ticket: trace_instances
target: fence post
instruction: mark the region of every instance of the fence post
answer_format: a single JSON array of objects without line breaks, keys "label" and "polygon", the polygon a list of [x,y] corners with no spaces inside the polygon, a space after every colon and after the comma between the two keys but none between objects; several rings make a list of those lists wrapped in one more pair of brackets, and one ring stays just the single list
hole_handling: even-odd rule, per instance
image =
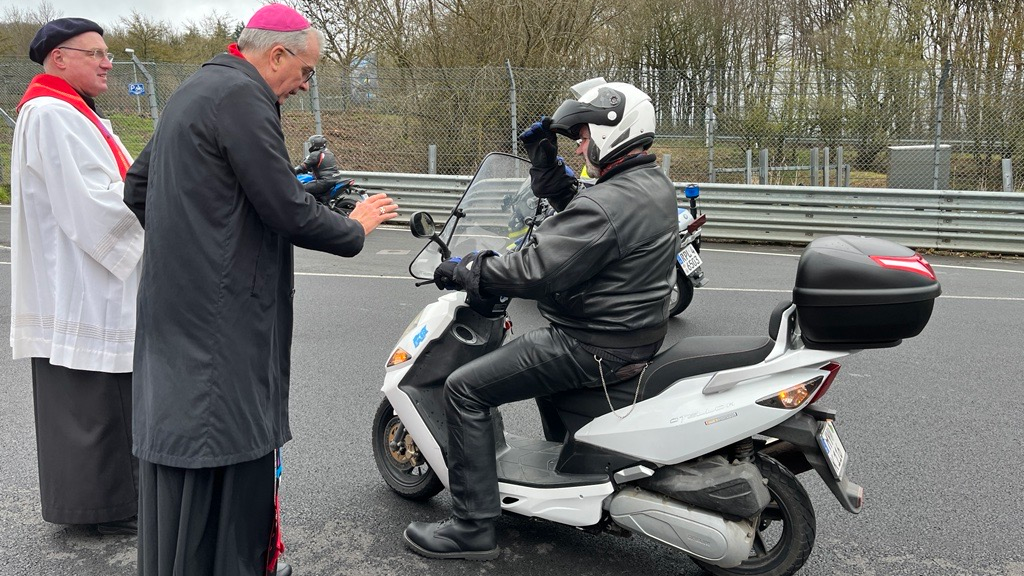
[{"label": "fence post", "polygon": [[715,73],[715,67],[711,66],[709,94],[706,104],[705,118],[706,140],[706,144],[708,151],[708,182],[712,183],[716,182],[716,175],[714,167],[714,140],[716,119],[714,110],[715,94],[715,87],[714,83]]},{"label": "fence post", "polygon": [[437,174],[437,148],[435,144],[429,144],[428,147],[428,174]]},{"label": "fence post", "polygon": [[1002,165],[1002,172],[1003,192],[1014,192],[1014,183],[1012,165],[1012,159],[1008,158],[1004,158],[1001,163]]},{"label": "fence post", "polygon": [[823,149],[823,161],[824,165],[823,176],[823,186],[827,187],[830,186],[830,172],[831,168],[830,157],[830,148],[826,146]]},{"label": "fence post", "polygon": [[759,183],[763,185],[768,184],[768,176],[769,172],[768,165],[768,149],[762,148],[759,154]]},{"label": "fence post", "polygon": [[662,169],[664,174],[669,178],[672,156],[668,153],[664,153],[662,156]]},{"label": "fence post", "polygon": [[933,164],[933,190],[938,190],[939,186],[940,162],[940,147],[944,97],[944,93],[951,65],[951,61],[947,59],[943,64],[938,89],[936,108],[936,127],[934,143]]},{"label": "fence post", "polygon": [[844,175],[843,160],[843,146],[838,146],[836,150],[836,186],[839,187],[843,186],[844,180],[843,173]]},{"label": "fence post", "polygon": [[318,79],[316,75],[312,76],[310,84],[310,91],[311,105],[315,122],[315,134],[323,134],[323,129],[318,84]]},{"label": "fence post", "polygon": [[511,146],[512,154],[518,156],[518,138],[517,117],[517,100],[516,87],[513,72],[510,64],[510,60],[506,58],[506,64],[510,80],[510,104],[511,126]]},{"label": "fence post", "polygon": [[747,148],[745,156],[746,163],[745,164],[745,173],[744,183],[748,185],[752,184],[752,150]]},{"label": "fence post", "polygon": [[149,90],[150,112],[154,129],[156,128],[159,117],[156,92],[156,84],[153,77],[136,55],[134,49],[126,48],[125,52],[131,56],[133,62],[140,69],[147,80],[149,85]]},{"label": "fence post", "polygon": [[810,150],[810,186],[818,186],[819,180],[819,151],[818,147],[812,147]]}]

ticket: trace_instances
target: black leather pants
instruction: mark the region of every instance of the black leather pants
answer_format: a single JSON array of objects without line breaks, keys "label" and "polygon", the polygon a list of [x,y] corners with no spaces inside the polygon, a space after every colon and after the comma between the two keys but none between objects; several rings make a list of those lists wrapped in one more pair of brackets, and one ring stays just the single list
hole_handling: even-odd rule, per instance
[{"label": "black leather pants", "polygon": [[[601,384],[600,376],[594,354],[583,349],[578,341],[553,326],[529,332],[492,352],[461,367],[448,377],[445,388],[448,446],[449,485],[455,516],[462,519],[485,519],[498,517],[501,513],[497,481],[495,442],[491,409],[503,404]],[[601,365],[608,383],[617,381],[613,373],[624,364],[614,360],[603,360]]]}]

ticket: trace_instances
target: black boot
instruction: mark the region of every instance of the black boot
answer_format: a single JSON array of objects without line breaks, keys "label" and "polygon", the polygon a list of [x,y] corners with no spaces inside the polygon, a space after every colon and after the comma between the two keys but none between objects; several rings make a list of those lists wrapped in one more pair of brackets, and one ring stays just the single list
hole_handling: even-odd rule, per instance
[{"label": "black boot", "polygon": [[415,552],[426,557],[444,559],[491,560],[498,557],[499,551],[496,542],[496,532],[493,519],[477,520],[465,520],[453,517],[447,520],[435,523],[413,522],[404,530],[404,539],[407,546]]}]

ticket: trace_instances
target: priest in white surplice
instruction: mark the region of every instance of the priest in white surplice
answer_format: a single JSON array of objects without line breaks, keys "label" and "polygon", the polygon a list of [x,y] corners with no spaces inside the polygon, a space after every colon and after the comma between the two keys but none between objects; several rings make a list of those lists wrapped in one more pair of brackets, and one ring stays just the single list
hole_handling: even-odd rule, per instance
[{"label": "priest in white surplice", "polygon": [[107,121],[97,111],[93,98],[107,90],[107,76],[113,62],[97,23],[81,18],[62,18],[47,23],[36,34],[28,53],[45,71],[32,79],[19,105],[11,158],[12,205],[11,216],[12,271],[11,342],[14,359],[31,358],[42,516],[45,521],[62,524],[96,524],[101,533],[133,533],[138,500],[138,462],[131,454],[132,369],[137,295],[144,235],[142,227],[123,201],[124,177],[132,160]]}]

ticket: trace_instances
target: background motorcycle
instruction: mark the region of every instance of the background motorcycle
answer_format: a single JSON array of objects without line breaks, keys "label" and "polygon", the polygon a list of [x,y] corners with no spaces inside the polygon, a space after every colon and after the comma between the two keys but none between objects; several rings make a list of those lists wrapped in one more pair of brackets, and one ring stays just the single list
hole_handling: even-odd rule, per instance
[{"label": "background motorcycle", "polygon": [[[328,182],[316,182],[311,173],[297,174],[297,178],[318,201],[329,209],[347,217],[355,207],[356,203],[367,198],[367,194],[365,190],[355,187],[355,181],[351,179],[344,179],[332,184]],[[310,190],[314,188],[325,188],[326,190]]]},{"label": "background motorcycle", "polygon": [[[864,237],[828,237],[811,242],[800,259],[792,302],[782,302],[772,314],[767,335],[743,337],[690,337],[664,350],[637,376],[612,384],[551,396],[566,435],[562,443],[506,434],[498,410],[494,423],[502,510],[571,526],[595,533],[636,534],[676,548],[712,574],[783,576],[795,573],[806,562],[814,543],[816,518],[811,501],[796,475],[813,469],[847,511],[857,514],[863,505],[863,490],[850,480],[849,457],[835,427],[836,412],[819,404],[841,369],[836,360],[863,348],[893,347],[924,329],[940,289],[929,265],[910,250],[890,242]],[[443,489],[449,478],[445,460],[444,381],[454,369],[499,347],[512,327],[501,303],[489,310],[477,311],[464,292],[449,292],[427,306],[413,319],[387,362],[383,400],[375,413],[372,434],[375,463],[387,484],[405,498],[424,501]],[[518,250],[529,238],[512,241],[505,199],[528,184],[526,163],[512,156],[489,155],[442,231],[434,235],[431,216],[418,212],[410,218],[415,235],[432,239],[409,267],[415,277],[427,279],[441,259],[479,249]]]},{"label": "background motorcycle", "polygon": [[686,309],[693,300],[694,289],[705,285],[707,281],[703,268],[703,261],[699,254],[702,228],[707,219],[705,215],[698,212],[697,201],[699,194],[699,187],[693,183],[684,187],[684,196],[688,199],[689,208],[678,208],[680,251],[676,258],[677,268],[676,280],[670,295],[669,316],[676,316]]}]

